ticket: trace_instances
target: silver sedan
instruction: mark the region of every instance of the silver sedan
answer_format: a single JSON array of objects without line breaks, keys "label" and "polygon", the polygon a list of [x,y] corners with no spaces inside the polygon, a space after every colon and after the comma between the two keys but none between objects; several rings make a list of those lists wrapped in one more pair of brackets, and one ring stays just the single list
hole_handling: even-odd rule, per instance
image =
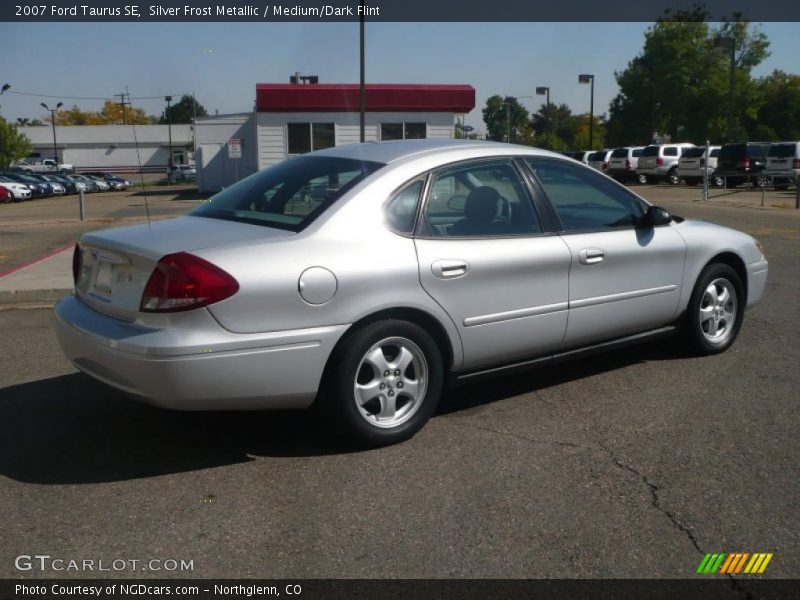
[{"label": "silver sedan", "polygon": [[711,354],[727,350],[737,337],[746,308],[761,299],[768,266],[759,243],[745,233],[668,214],[597,171],[553,153],[520,146],[481,142],[417,140],[342,146],[293,158],[240,181],[181,218],[84,234],[76,246],[73,265],[76,292],[56,304],[54,324],[64,353],[79,370],[143,401],[170,408],[192,410],[320,407],[333,425],[361,444],[378,445],[405,440],[418,431],[435,411],[444,383],[568,358],[673,333],[681,334],[692,353]]}]

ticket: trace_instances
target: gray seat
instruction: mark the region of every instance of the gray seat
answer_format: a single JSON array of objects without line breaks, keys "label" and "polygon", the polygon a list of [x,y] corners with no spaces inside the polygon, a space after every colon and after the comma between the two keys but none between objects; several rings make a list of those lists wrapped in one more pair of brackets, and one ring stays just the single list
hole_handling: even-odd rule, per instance
[{"label": "gray seat", "polygon": [[495,188],[488,186],[481,186],[470,192],[465,201],[464,210],[464,218],[452,225],[448,235],[458,236],[495,235],[503,232],[499,230],[502,224],[495,222],[500,196]]}]

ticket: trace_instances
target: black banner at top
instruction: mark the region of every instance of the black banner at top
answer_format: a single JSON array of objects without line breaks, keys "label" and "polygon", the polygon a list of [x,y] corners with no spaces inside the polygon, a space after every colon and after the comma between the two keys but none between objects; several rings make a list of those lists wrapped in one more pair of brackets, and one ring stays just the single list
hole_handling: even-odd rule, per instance
[{"label": "black banner at top", "polygon": [[686,17],[702,9],[705,20],[714,21],[741,19],[758,22],[773,21],[800,22],[800,0],[771,0],[764,2],[748,0],[428,0],[288,0],[284,3],[280,0],[45,0],[38,2],[26,0],[11,0],[0,3],[0,21],[12,22],[63,21],[83,22],[102,21],[133,22],[328,22],[358,21],[362,16],[369,21],[404,22],[652,22],[659,18],[675,20],[693,20]]}]

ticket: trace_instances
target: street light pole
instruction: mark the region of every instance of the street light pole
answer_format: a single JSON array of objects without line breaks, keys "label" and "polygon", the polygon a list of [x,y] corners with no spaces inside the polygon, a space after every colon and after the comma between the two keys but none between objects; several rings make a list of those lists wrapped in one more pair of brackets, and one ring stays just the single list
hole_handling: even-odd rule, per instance
[{"label": "street light pole", "polygon": [[545,118],[545,144],[546,148],[550,148],[549,138],[550,122],[550,116],[549,112],[550,104],[550,88],[545,86],[541,86],[536,88],[536,95],[546,95]]},{"label": "street light pole", "polygon": [[55,119],[55,114],[58,110],[64,104],[59,101],[54,109],[50,109],[46,103],[43,102],[39,104],[44,108],[51,113],[51,120],[53,132],[53,145],[54,155],[53,157],[57,167],[59,162],[57,152],[56,126]]},{"label": "street light pole", "polygon": [[365,82],[365,19],[364,0],[360,0],[360,7],[359,29],[360,35],[360,82],[359,86],[360,108],[360,142],[365,144],[365,121],[366,105]]},{"label": "street light pole", "polygon": [[595,76],[592,74],[580,74],[577,81],[582,84],[591,83],[590,94],[590,108],[589,131],[589,149],[593,149],[593,111],[594,89],[594,84]]},{"label": "street light pole", "polygon": [[[0,95],[11,88],[10,84],[6,83],[0,89]],[[4,156],[4,150],[3,141],[2,137],[0,137],[0,157]],[[0,163],[0,168],[4,168],[7,166],[3,163]]]},{"label": "street light pole", "polygon": [[173,176],[173,157],[172,148],[171,125],[171,104],[172,96],[165,96],[165,100],[167,104],[167,112],[168,129],[169,157],[168,161],[169,171],[169,178],[171,179]]}]

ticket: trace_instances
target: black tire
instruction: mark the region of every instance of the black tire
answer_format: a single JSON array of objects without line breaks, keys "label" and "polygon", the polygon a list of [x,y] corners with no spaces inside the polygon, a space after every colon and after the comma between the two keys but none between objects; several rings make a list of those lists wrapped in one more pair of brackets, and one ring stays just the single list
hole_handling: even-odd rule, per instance
[{"label": "black tire", "polygon": [[668,173],[666,177],[667,182],[671,185],[678,185],[681,180],[677,173],[677,168],[672,168]]},{"label": "black tire", "polygon": [[646,175],[641,174],[637,174],[636,179],[638,183],[642,185],[649,184],[650,182],[650,178]]},{"label": "black tire", "polygon": [[686,177],[688,178],[684,178],[684,182],[685,182],[687,186],[697,186],[699,183],[699,178]]},{"label": "black tire", "polygon": [[721,176],[711,176],[710,180],[714,186],[718,187],[722,187],[725,185],[725,181],[723,177]]},{"label": "black tire", "polygon": [[[378,447],[401,442],[410,438],[420,430],[434,413],[439,401],[443,384],[444,370],[441,353],[434,339],[421,327],[411,322],[393,319],[387,319],[367,324],[348,332],[337,346],[324,375],[318,398],[319,410],[347,440],[361,447]],[[377,344],[388,339],[399,339],[410,341],[414,352],[421,351],[427,369],[426,388],[416,408],[406,420],[396,426],[382,427],[377,425],[359,409],[356,400],[355,384],[370,367],[362,362],[370,349]],[[410,400],[398,388],[395,400],[398,404],[398,414]],[[363,406],[376,402],[382,408],[384,403],[376,398]],[[375,380],[380,380],[381,374],[374,373]]]},{"label": "black tire", "polygon": [[[719,263],[712,263],[705,267],[698,278],[688,305],[684,324],[686,337],[692,350],[699,355],[710,355],[720,353],[726,350],[734,343],[742,324],[746,302],[743,284],[737,272],[727,264]],[[730,327],[726,337],[716,343],[709,339],[700,316],[706,291],[714,281],[725,281],[730,283],[732,289],[735,293],[735,314],[731,323],[725,325]],[[720,319],[719,323],[725,322]]]}]

